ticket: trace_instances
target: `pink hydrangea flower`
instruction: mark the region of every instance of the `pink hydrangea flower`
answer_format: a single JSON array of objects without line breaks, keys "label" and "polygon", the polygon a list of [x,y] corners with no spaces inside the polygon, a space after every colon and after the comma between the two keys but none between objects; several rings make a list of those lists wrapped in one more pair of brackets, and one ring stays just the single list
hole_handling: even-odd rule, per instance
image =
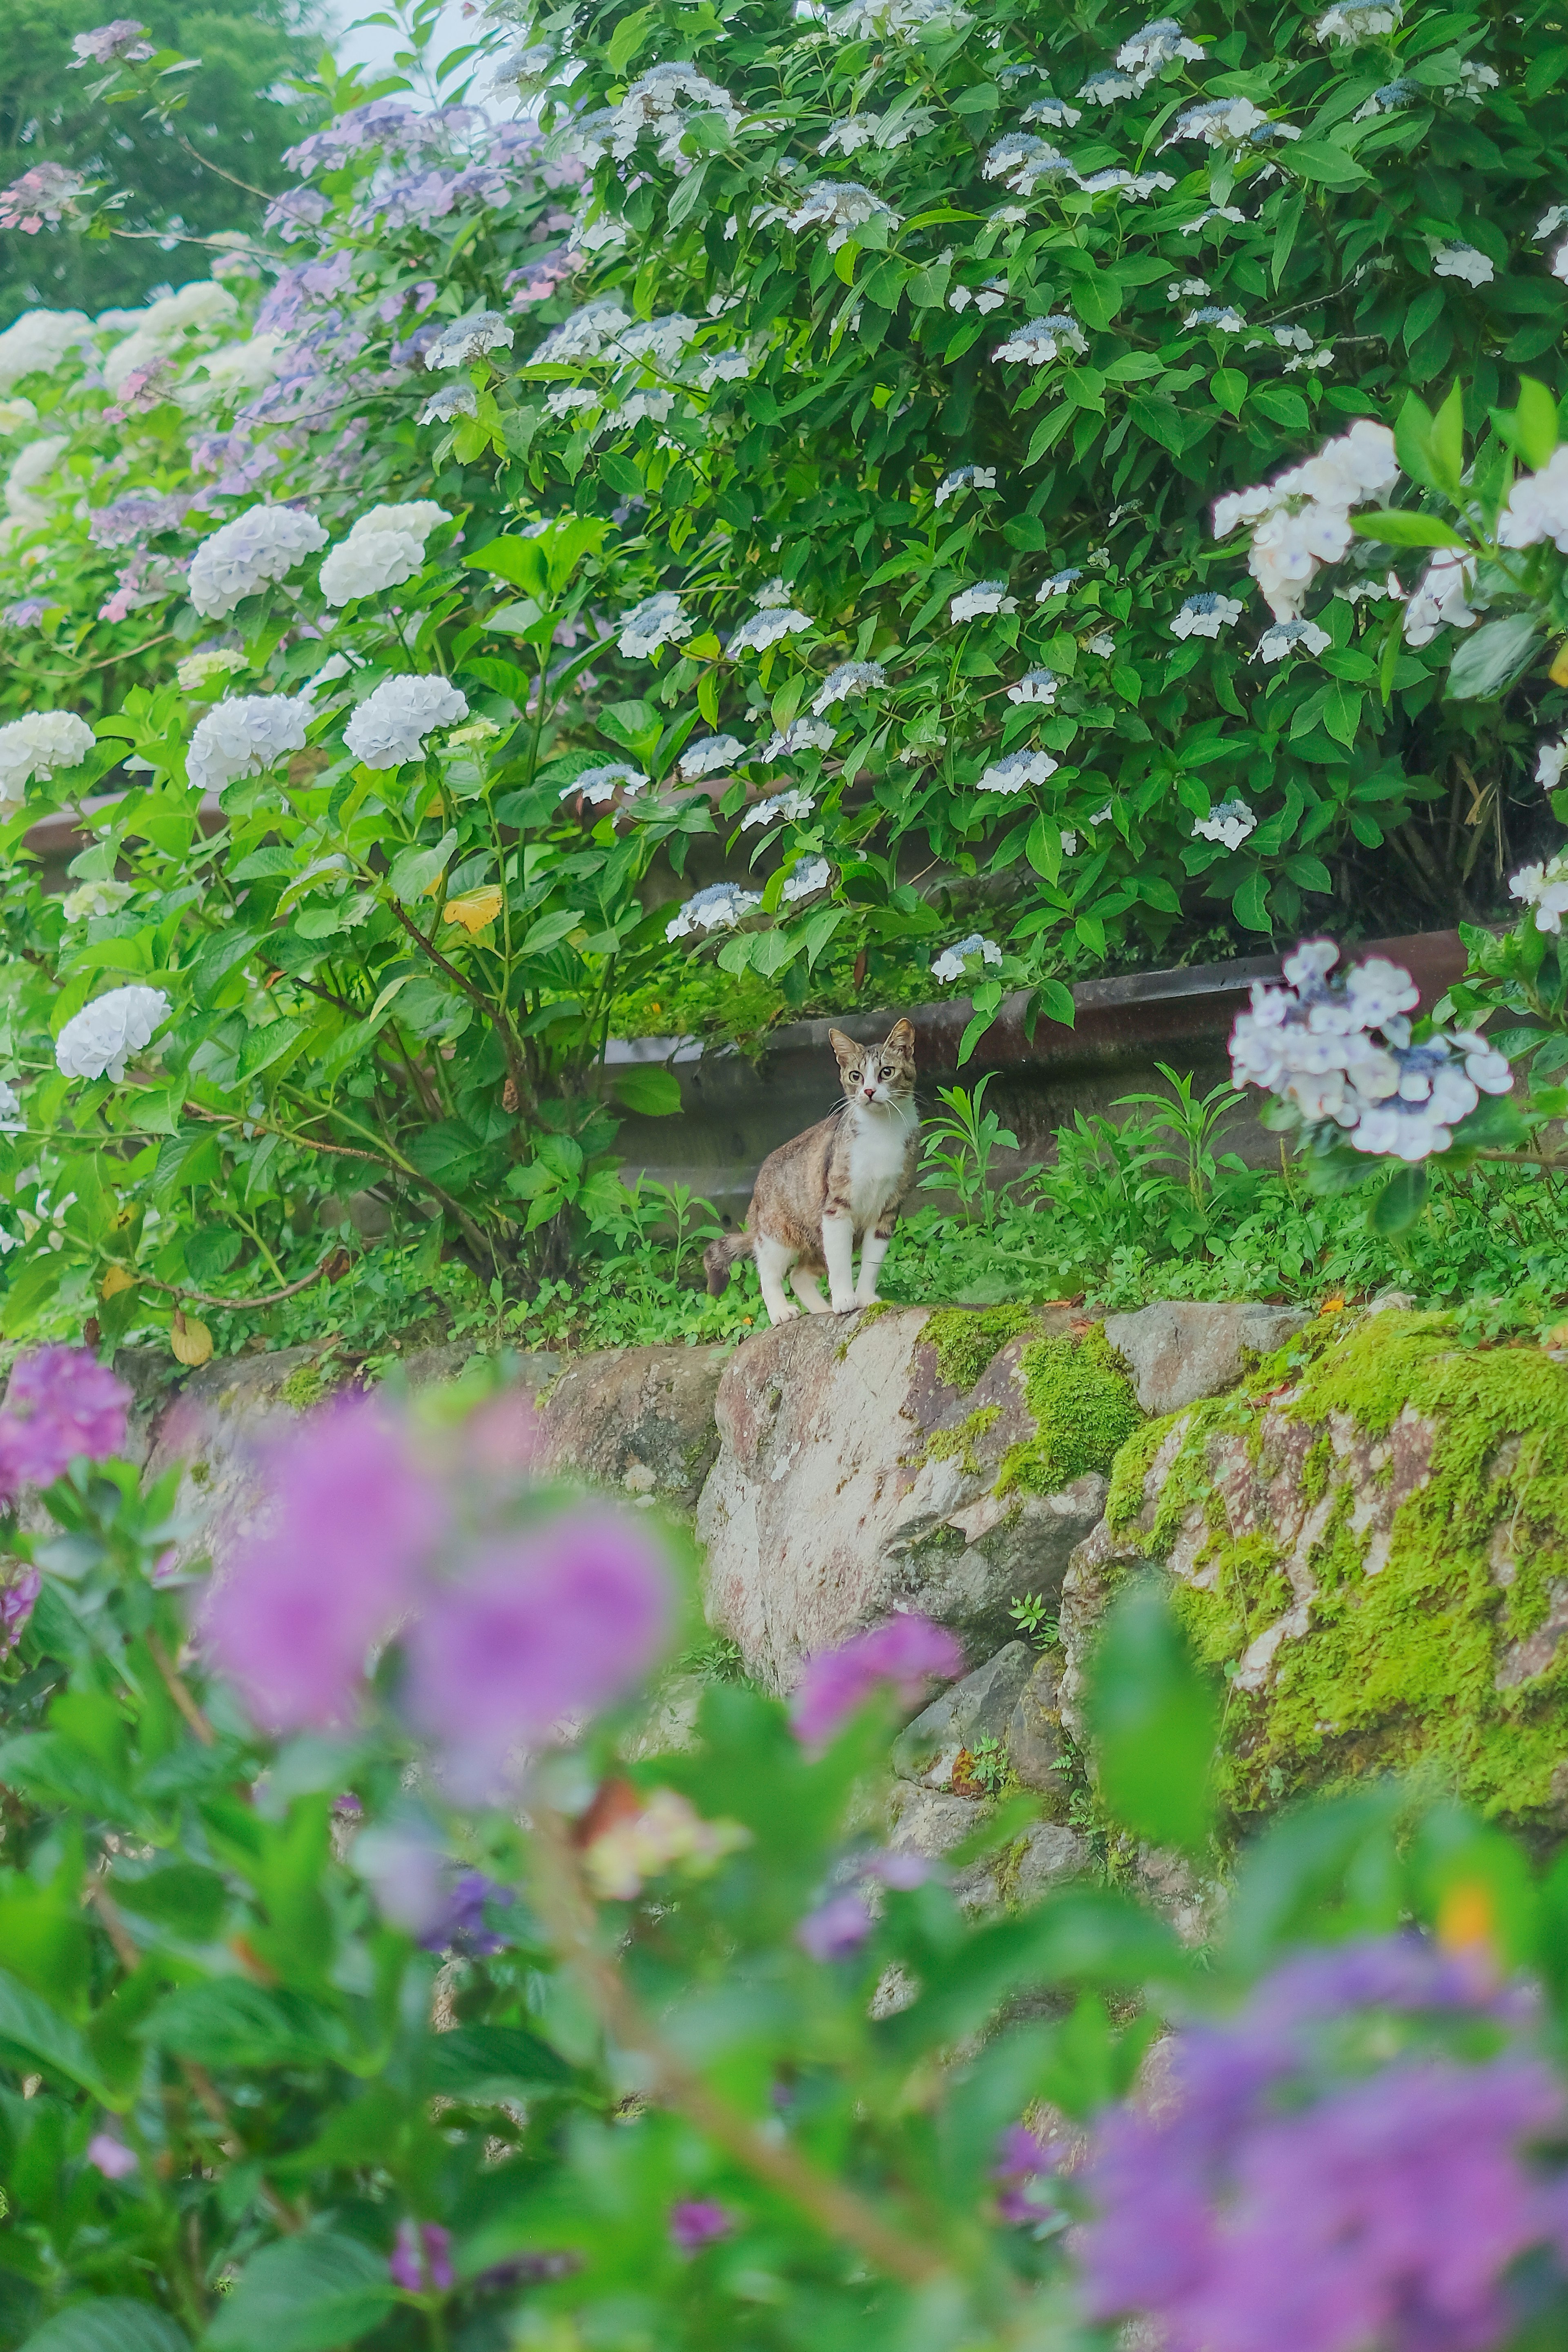
[{"label": "pink hydrangea flower", "polygon": [[671,1612],[668,1578],[661,1559],[639,1529],[606,1512],[583,1511],[560,1517],[542,1533],[494,1546],[426,1611],[409,1639],[411,1705],[416,1720],[439,1747],[453,1788],[477,1798],[494,1793],[506,1778],[509,1760],[519,1748],[543,1740],[568,1717],[591,1714],[633,1688],[662,1652]]},{"label": "pink hydrangea flower", "polygon": [[237,1685],[256,1719],[273,1731],[321,1727],[353,1718],[370,1648],[386,1636],[417,1598],[419,1571],[446,1519],[438,1489],[409,1461],[405,1438],[369,1401],[353,1401],[310,1416],[271,1456],[269,1485],[276,1502],[272,1525],[245,1546],[210,1594],[200,1622],[204,1643],[215,1664]]},{"label": "pink hydrangea flower", "polygon": [[681,2252],[695,2253],[730,2234],[733,2227],[732,2218],[721,2205],[711,2200],[685,2200],[678,2202],[669,2210],[669,2232],[672,2242]]},{"label": "pink hydrangea flower", "polygon": [[61,1475],[79,1455],[100,1461],[123,1449],[131,1391],[88,1351],[53,1344],[19,1360],[13,1370],[0,1420],[0,1496],[12,1498],[26,1486],[47,1486]]},{"label": "pink hydrangea flower", "polygon": [[953,1679],[963,1671],[963,1651],[954,1634],[919,1613],[896,1615],[887,1625],[853,1637],[836,1649],[809,1659],[794,1698],[790,1721],[798,1739],[810,1748],[822,1748],[876,1688],[890,1685],[903,1704],[914,1705],[931,1678]]}]

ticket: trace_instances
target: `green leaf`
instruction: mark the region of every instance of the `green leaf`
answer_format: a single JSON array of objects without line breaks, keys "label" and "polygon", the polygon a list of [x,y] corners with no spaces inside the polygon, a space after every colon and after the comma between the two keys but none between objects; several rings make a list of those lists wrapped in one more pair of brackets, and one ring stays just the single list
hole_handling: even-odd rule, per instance
[{"label": "green leaf", "polygon": [[1164,1593],[1152,1580],[1136,1584],[1113,1608],[1097,1646],[1091,1674],[1088,1709],[1100,1793],[1112,1816],[1141,1837],[1194,1853],[1205,1847],[1213,1812],[1213,1769],[1220,1717],[1214,1689],[1191,1657]]},{"label": "green leaf", "polygon": [[271,1990],[238,1977],[210,1979],[180,1989],[159,2002],[142,2030],[146,2039],[200,2063],[224,2068],[319,2063],[342,2053],[343,2036],[334,2019],[289,1993]]},{"label": "green leaf", "polygon": [[71,2079],[110,2106],[124,2104],[110,2095],[85,2037],[68,2021],[7,1971],[0,1969],[0,2039],[26,2051],[47,2069]]},{"label": "green leaf", "polygon": [[522,2027],[475,2024],[432,2035],[425,2046],[423,2079],[430,2094],[459,2098],[514,2094],[520,2089],[530,2095],[563,2088],[573,2081],[572,2070],[550,2045]]},{"label": "green leaf", "polygon": [[647,5],[625,16],[615,28],[606,46],[605,55],[611,72],[617,77],[624,74],[644,45],[658,15],[657,5]]},{"label": "green leaf", "polygon": [[340,2352],[383,2319],[395,2297],[384,2256],[359,2241],[333,2232],[294,2235],[263,2250],[251,2260],[219,2309],[202,2341],[203,2352]]},{"label": "green leaf", "polygon": [[174,1931],[191,1941],[205,1942],[217,1933],[227,1900],[225,1882],[218,1874],[189,1862],[175,1862],[136,1876],[126,1871],[116,1872],[112,1881],[113,1896],[121,1908]]},{"label": "green leaf", "polygon": [[408,902],[420,898],[447,866],[458,845],[457,830],[449,829],[435,845],[428,847],[413,846],[403,851],[392,864],[388,879],[391,891],[400,901]]},{"label": "green leaf", "polygon": [[1468,543],[1450,525],[1436,517],[1404,509],[1385,509],[1356,514],[1351,518],[1352,531],[1380,543],[1404,547],[1464,547]]},{"label": "green leaf", "polygon": [[1417,1222],[1425,1207],[1429,1189],[1427,1171],[1423,1165],[1396,1166],[1371,1208],[1368,1223],[1373,1233],[1386,1236],[1405,1232]]},{"label": "green leaf", "polygon": [[1442,488],[1435,468],[1432,449],[1434,421],[1431,411],[1414,391],[1406,395],[1394,426],[1395,457],[1403,472],[1423,486],[1436,490]]},{"label": "green leaf", "polygon": [[1232,415],[1238,415],[1249,387],[1248,379],[1241,370],[1221,367],[1210,377],[1210,391],[1216,404]]},{"label": "green leaf", "polygon": [[1430,447],[1433,467],[1441,488],[1456,499],[1462,493],[1464,449],[1463,395],[1457,380],[1434,419]]},{"label": "green leaf", "polygon": [[1559,420],[1557,405],[1547,387],[1531,378],[1521,377],[1514,420],[1515,442],[1519,454],[1531,467],[1539,470],[1547,465],[1559,443]]},{"label": "green leaf", "polygon": [[674,1073],[659,1065],[645,1064],[614,1067],[608,1073],[614,1096],[636,1115],[660,1117],[679,1113],[682,1107],[679,1083]]},{"label": "green leaf", "polygon": [[190,2339],[174,2320],[150,2304],[113,2295],[74,2305],[58,2313],[25,2339],[20,2352],[189,2352]]},{"label": "green leaf", "polygon": [[1245,878],[1234,895],[1231,904],[1237,921],[1247,929],[1269,934],[1272,925],[1268,911],[1268,880],[1260,869],[1254,869]]},{"label": "green leaf", "polygon": [[1536,616],[1523,612],[1482,624],[1464,638],[1449,668],[1447,689],[1451,699],[1486,699],[1501,693],[1529,668],[1538,654],[1541,642]]},{"label": "green leaf", "polygon": [[1302,140],[1291,143],[1287,152],[1281,152],[1281,160],[1292,171],[1331,188],[1348,188],[1367,181],[1371,175],[1343,149],[1329,140]]}]

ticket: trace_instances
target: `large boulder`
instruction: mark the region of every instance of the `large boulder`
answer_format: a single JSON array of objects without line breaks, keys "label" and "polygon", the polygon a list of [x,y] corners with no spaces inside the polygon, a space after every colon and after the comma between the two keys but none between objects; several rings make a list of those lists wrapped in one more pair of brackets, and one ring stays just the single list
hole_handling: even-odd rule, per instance
[{"label": "large boulder", "polygon": [[894,1744],[891,1759],[895,1773],[935,1786],[952,1785],[953,1762],[964,1751],[972,1752],[979,1740],[993,1739],[1000,1748],[1005,1742],[1015,1708],[1033,1670],[1034,1654],[1023,1642],[1014,1642],[940,1695],[908,1725]]},{"label": "large boulder", "polygon": [[715,1397],[727,1351],[723,1347],[643,1346],[599,1351],[571,1363],[540,1400],[540,1468],[637,1496],[658,1496],[688,1507],[694,1504],[719,1450],[714,1416]]},{"label": "large boulder", "polygon": [[1077,1551],[1063,1589],[1061,1717],[1080,1739],[1086,1672],[1102,1611],[1129,1573],[1152,1566],[1169,1579],[1176,1607],[1200,1654],[1228,1680],[1225,1743],[1227,1793],[1239,1812],[1273,1806],[1297,1790],[1350,1783],[1384,1770],[1417,1769],[1493,1814],[1561,1829],[1568,1818],[1568,1370],[1538,1347],[1468,1344],[1448,1318],[1397,1311],[1319,1318],[1234,1391],[1146,1425],[1117,1459],[1104,1522]]},{"label": "large boulder", "polygon": [[706,1547],[709,1620],[740,1645],[749,1673],[775,1690],[792,1686],[804,1658],[902,1610],[917,1610],[954,1629],[976,1665],[1016,1634],[1011,1605],[1033,1593],[1054,1607],[1072,1549],[1100,1519],[1110,1462],[1141,1418],[1125,1376],[1096,1326],[1058,1308],[871,1308],[851,1318],[802,1317],[746,1340],[724,1367],[715,1405],[721,1450],[698,1504],[697,1530]]},{"label": "large boulder", "polygon": [[1310,1319],[1302,1311],[1277,1306],[1175,1301],[1163,1302],[1105,1318],[1105,1338],[1129,1366],[1140,1405],[1145,1412],[1158,1417],[1234,1387],[1259,1358],[1273,1353]]},{"label": "large boulder", "polygon": [[[1029,1824],[1016,1839],[952,1872],[951,1884],[961,1906],[973,1915],[1031,1906],[1055,1885],[1089,1873],[1093,1859],[1086,1839],[1064,1824],[1042,1821]],[[984,1826],[989,1810],[984,1801],[900,1781],[896,1785],[890,1807],[890,1844],[893,1850],[940,1862]]]}]

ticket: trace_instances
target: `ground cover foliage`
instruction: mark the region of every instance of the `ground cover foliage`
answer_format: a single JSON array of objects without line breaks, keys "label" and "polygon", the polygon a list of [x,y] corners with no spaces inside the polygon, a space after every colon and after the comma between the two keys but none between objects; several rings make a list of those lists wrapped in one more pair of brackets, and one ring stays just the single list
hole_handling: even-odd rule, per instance
[{"label": "ground cover foliage", "polygon": [[[26,1107],[10,1154],[10,1332],[90,1314],[104,1339],[308,1276],[316,1200],[375,1185],[427,1278],[451,1250],[507,1296],[560,1277],[586,1236],[626,1223],[601,1049],[623,1003],[644,1029],[668,992],[674,947],[704,960],[703,1021],[755,1013],[724,982],[812,998],[822,962],[971,990],[973,1043],[1009,984],[1067,1018],[1064,971],[1333,914],[1339,929],[1410,919],[1463,907],[1545,821],[1521,785],[1561,691],[1533,675],[1476,699],[1444,694],[1447,632],[1403,632],[1385,549],[1342,566],[1310,632],[1256,631],[1240,547],[1212,541],[1207,507],[1360,417],[1391,418],[1454,381],[1477,430],[1527,372],[1551,406],[1564,299],[1549,216],[1563,125],[1561,52],[1545,15],[1194,12],[1175,32],[1034,10],[853,9],[823,20],[773,7],[531,18],[489,33],[542,131],[325,84],[333,121],[291,151],[292,190],[198,282],[131,320],[29,314],[5,331],[7,691],[29,731],[15,740],[5,1038]],[[179,130],[182,61],[128,37],[100,60],[104,104]],[[106,791],[62,897],[44,895],[22,838],[39,815]],[[113,236],[115,189],[83,171],[29,196],[41,236]],[[623,1107],[673,1108],[667,1076],[616,1076]]]}]

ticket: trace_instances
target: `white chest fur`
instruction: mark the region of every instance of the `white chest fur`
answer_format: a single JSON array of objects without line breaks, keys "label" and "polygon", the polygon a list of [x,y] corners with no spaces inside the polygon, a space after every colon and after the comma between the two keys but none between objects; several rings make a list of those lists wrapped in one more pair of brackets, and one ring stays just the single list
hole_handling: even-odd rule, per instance
[{"label": "white chest fur", "polygon": [[874,1223],[901,1190],[910,1139],[919,1120],[916,1107],[910,1105],[855,1104],[849,1115],[853,1121],[848,1154],[852,1220],[857,1234]]}]

